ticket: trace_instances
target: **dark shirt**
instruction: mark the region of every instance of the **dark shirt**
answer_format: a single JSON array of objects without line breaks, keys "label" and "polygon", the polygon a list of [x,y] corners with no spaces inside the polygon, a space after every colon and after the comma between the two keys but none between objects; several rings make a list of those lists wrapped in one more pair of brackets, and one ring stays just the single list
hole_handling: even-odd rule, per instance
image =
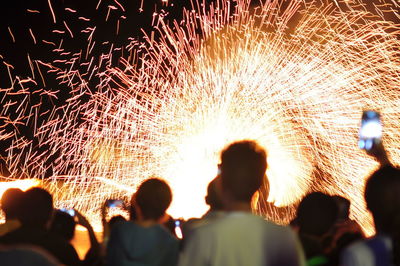
[{"label": "dark shirt", "polygon": [[114,266],[173,266],[177,265],[179,249],[179,241],[166,229],[160,225],[156,225],[148,227],[143,227],[132,222],[122,222],[114,226],[112,230],[108,244],[107,251],[107,265]]},{"label": "dark shirt", "polygon": [[60,237],[41,228],[31,227],[25,226],[21,226],[21,227],[7,234],[0,238],[0,243],[5,245],[26,244],[30,244],[41,247],[45,249],[62,263],[66,265],[81,265],[81,263],[77,253],[73,246],[65,240]]},{"label": "dark shirt", "polygon": [[23,246],[19,247],[8,248],[0,247],[0,261],[2,266],[39,266],[37,265],[44,266],[60,266],[59,262],[47,252],[37,247],[29,246]]},{"label": "dark shirt", "polygon": [[305,234],[299,233],[299,238],[301,242],[304,252],[306,259],[306,264],[309,266],[328,266],[332,265],[328,255],[326,254],[325,254],[323,245],[319,239],[315,236],[309,236]]}]

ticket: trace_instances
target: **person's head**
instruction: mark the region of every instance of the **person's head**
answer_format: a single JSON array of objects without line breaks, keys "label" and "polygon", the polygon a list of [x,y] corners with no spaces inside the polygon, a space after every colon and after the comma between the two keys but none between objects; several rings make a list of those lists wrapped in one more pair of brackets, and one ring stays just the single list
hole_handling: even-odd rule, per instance
[{"label": "person's head", "polygon": [[218,176],[210,182],[207,188],[207,194],[205,198],[206,203],[210,206],[210,210],[214,211],[223,209],[223,203],[222,203],[220,194],[218,192],[217,184],[220,180],[220,177]]},{"label": "person's head", "polygon": [[338,215],[337,219],[343,221],[343,220],[347,220],[349,219],[350,205],[350,201],[342,196],[336,195],[332,197],[335,201],[337,205],[338,209]]},{"label": "person's head", "polygon": [[172,199],[172,193],[170,188],[168,184],[164,181],[160,179],[156,178],[150,178],[142,183],[139,187],[137,191],[132,198],[132,204],[136,207],[137,213],[138,218],[145,220],[153,220],[158,221],[164,216],[166,211],[170,204]]},{"label": "person's head", "polygon": [[52,222],[50,226],[50,231],[60,236],[66,240],[66,241],[70,241],[73,239],[75,231],[76,223],[73,217],[67,213],[59,210],[56,210],[53,217]]},{"label": "person's head", "polygon": [[24,193],[23,202],[23,210],[20,220],[23,225],[28,225],[38,227],[46,227],[48,224],[52,215],[53,209],[53,202],[52,195],[46,190],[42,188],[36,187],[28,190]]},{"label": "person's head", "polygon": [[220,166],[221,172],[221,180],[222,190],[224,194],[228,194],[233,201],[250,203],[253,195],[259,189],[263,182],[267,182],[265,175],[267,164],[266,151],[255,142],[246,140],[233,143],[223,150],[221,156],[221,162]]},{"label": "person's head", "polygon": [[320,192],[314,192],[305,196],[300,203],[297,210],[297,219],[299,227],[299,232],[301,233],[318,237],[323,237],[327,233],[328,233],[335,223],[337,217],[338,209],[334,199],[330,196]]},{"label": "person's head", "polygon": [[24,192],[21,190],[17,188],[8,188],[3,194],[1,200],[1,207],[5,215],[6,219],[18,219],[22,211],[21,212],[22,204],[22,200]]},{"label": "person's head", "polygon": [[400,212],[400,169],[390,166],[386,166],[379,169],[372,174],[367,181],[364,194],[367,207],[371,212],[373,216],[377,232],[392,233],[397,227],[396,222],[399,218]]},{"label": "person's head", "polygon": [[121,215],[116,215],[114,216],[108,221],[109,227],[111,230],[115,224],[126,221],[126,219]]}]

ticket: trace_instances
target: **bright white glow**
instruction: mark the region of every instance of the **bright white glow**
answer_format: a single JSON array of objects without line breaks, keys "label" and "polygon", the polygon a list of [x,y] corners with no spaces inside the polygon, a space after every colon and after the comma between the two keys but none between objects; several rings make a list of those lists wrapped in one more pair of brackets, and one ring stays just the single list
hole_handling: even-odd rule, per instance
[{"label": "bright white glow", "polygon": [[382,125],[378,122],[380,121],[372,121],[365,123],[362,127],[360,131],[360,137],[367,139],[370,138],[381,138],[382,134]]},{"label": "bright white glow", "polygon": [[6,182],[0,182],[0,198],[1,198],[3,194],[7,189],[12,188],[18,188],[22,190],[23,191],[25,191],[40,184],[40,181],[35,179],[27,179],[23,180],[18,180]]}]

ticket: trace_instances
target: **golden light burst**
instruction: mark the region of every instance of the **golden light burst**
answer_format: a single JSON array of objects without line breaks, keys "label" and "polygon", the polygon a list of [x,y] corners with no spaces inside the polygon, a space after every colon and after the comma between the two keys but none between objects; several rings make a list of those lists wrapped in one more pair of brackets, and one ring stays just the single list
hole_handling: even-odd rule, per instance
[{"label": "golden light burst", "polygon": [[[363,199],[364,180],[378,165],[356,146],[362,109],[377,109],[381,111],[384,125],[384,142],[393,161],[398,161],[400,104],[399,84],[400,60],[399,25],[379,15],[388,12],[398,15],[394,8],[395,2],[377,6],[375,11],[367,10],[361,1],[335,1],[328,5],[323,1],[262,1],[254,6],[248,0],[226,1],[218,0],[206,8],[196,1],[194,10],[186,10],[182,21],[167,23],[161,15],[155,23],[155,29],[161,37],[157,42],[149,37],[148,42],[137,47],[135,43],[130,44],[131,57],[123,59],[123,67],[109,67],[106,71],[98,73],[101,81],[96,92],[87,88],[88,81],[81,76],[76,92],[64,108],[65,116],[55,116],[37,130],[37,137],[56,155],[50,187],[62,205],[72,205],[94,217],[105,198],[130,197],[142,180],[152,176],[164,177],[173,188],[174,200],[168,212],[177,217],[201,216],[207,209],[204,200],[207,183],[216,176],[219,153],[229,142],[244,139],[255,139],[268,150],[268,178],[271,185],[268,197],[260,195],[258,212],[280,223],[287,223],[294,213],[296,204],[308,191],[319,190],[348,197],[352,202],[351,215],[360,223],[368,234],[374,232]],[[36,163],[29,164],[29,172],[40,178],[45,174],[44,158],[50,153],[42,153]],[[9,156],[10,169],[16,169],[18,156]],[[77,75],[76,71],[60,72],[66,78]],[[86,93],[91,96],[83,102],[81,96]],[[60,188],[59,180],[65,180]]]}]

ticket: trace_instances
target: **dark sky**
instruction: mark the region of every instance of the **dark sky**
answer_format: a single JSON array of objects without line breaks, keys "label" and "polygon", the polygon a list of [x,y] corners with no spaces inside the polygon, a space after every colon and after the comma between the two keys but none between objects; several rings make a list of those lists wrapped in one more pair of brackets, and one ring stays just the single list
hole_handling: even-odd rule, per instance
[{"label": "dark sky", "polygon": [[[169,0],[169,5],[163,4],[162,0],[36,0],[7,0],[1,7],[0,25],[0,88],[11,86],[8,80],[4,76],[6,68],[1,61],[1,57],[9,64],[13,65],[15,74],[21,76],[27,76],[31,74],[27,58],[27,53],[32,60],[39,60],[48,61],[56,58],[50,45],[43,42],[42,40],[59,44],[63,39],[63,46],[69,49],[78,51],[86,47],[88,34],[82,33],[85,28],[97,26],[93,38],[98,43],[92,52],[95,57],[108,50],[103,50],[99,44],[108,41],[118,47],[127,45],[129,36],[137,38],[143,35],[141,31],[142,27],[146,32],[151,32],[152,13],[156,11],[164,10],[169,14],[166,18],[179,20],[183,7],[191,9],[190,0]],[[373,6],[382,0],[367,0],[366,2],[368,10],[373,10]],[[55,22],[49,6],[50,2],[54,12]],[[78,17],[84,17],[90,19],[89,23]],[[139,11],[143,1],[143,12]],[[213,0],[201,0],[209,3]],[[117,34],[117,24],[119,24],[119,30]],[[393,15],[388,19],[395,19]],[[53,32],[57,30],[64,33]],[[109,12],[108,21],[106,18]]]},{"label": "dark sky", "polygon": [[[52,60],[55,56],[48,50],[52,50],[51,45],[42,41],[52,42],[58,45],[63,39],[63,46],[71,50],[77,50],[86,46],[88,34],[80,33],[87,27],[97,26],[93,39],[99,44],[108,41],[118,46],[126,45],[128,37],[137,37],[142,36],[141,31],[142,27],[147,32],[151,30],[152,14],[154,10],[164,9],[170,13],[170,17],[175,18],[179,17],[182,6],[175,5],[166,7],[160,0],[143,0],[143,11],[139,12],[141,5],[141,0],[118,0],[123,9],[114,0],[101,0],[98,10],[95,9],[100,0],[86,0],[82,1],[70,0],[50,0],[56,22],[55,24],[48,0],[36,0],[32,1],[20,0],[12,0],[3,6],[0,18],[0,53],[6,62],[14,66],[18,75],[28,75],[30,71],[27,58],[27,53],[34,60]],[[0,87],[9,87],[2,75],[0,82]],[[89,18],[88,22],[79,17]],[[94,54],[103,52],[94,50]],[[117,34],[117,26],[119,22],[119,31]],[[106,18],[109,11],[108,21]]]},{"label": "dark sky", "polygon": [[[25,103],[29,113],[29,106],[41,105],[38,109],[39,113],[65,104],[65,100],[70,96],[70,86],[61,85],[55,74],[47,73],[48,69],[39,63],[42,72],[40,74],[36,62],[51,63],[55,66],[62,68],[69,67],[64,62],[57,63],[53,60],[71,59],[73,53],[82,53],[78,60],[78,64],[87,62],[93,59],[93,65],[98,64],[101,55],[108,52],[112,44],[114,48],[124,47],[131,41],[129,38],[143,39],[142,29],[148,33],[152,30],[152,13],[163,9],[170,19],[179,18],[183,5],[165,5],[159,0],[143,0],[143,9],[140,13],[141,0],[101,0],[99,5],[99,0],[50,0],[51,8],[48,0],[13,0],[1,5],[0,26],[0,128],[5,132],[14,132],[29,139],[34,139],[33,127],[37,127],[32,120],[23,124],[10,125],[9,121],[17,121],[21,111],[17,109],[19,104],[27,94],[10,95],[10,93],[22,90],[21,86],[14,85],[14,89],[9,90],[15,77],[22,79],[35,76],[36,84],[30,83],[26,85],[29,98]],[[91,43],[96,43],[88,58],[84,58],[85,52],[88,48],[88,38],[92,28],[96,26]],[[10,140],[4,141],[0,133],[0,156],[6,156]],[[45,94],[34,92],[43,90],[58,91],[55,97],[49,97]],[[127,56],[122,51],[113,53],[116,65],[120,57]],[[10,102],[16,102],[6,109],[6,104]],[[46,115],[40,119],[39,124],[46,120]],[[92,78],[93,84],[97,83],[96,78]],[[30,66],[29,59],[33,65],[33,72]],[[57,52],[57,47],[65,50]],[[44,77],[44,81],[39,77],[42,73]],[[8,123],[4,117],[10,117]],[[8,78],[10,72],[13,79]],[[117,33],[117,24],[119,28]]]},{"label": "dark sky", "polygon": [[[28,94],[28,100],[24,102],[25,114],[31,113],[30,106],[41,105],[35,109],[39,113],[44,113],[57,107],[65,105],[65,101],[71,96],[71,86],[61,84],[55,73],[48,73],[49,68],[44,65],[49,63],[63,70],[69,66],[63,60],[71,60],[73,53],[80,53],[77,65],[84,64],[93,60],[93,65],[98,65],[102,54],[106,54],[113,48],[113,66],[118,66],[120,59],[128,57],[127,49],[115,50],[119,47],[126,47],[134,38],[139,42],[143,41],[143,31],[150,33],[153,29],[152,24],[154,12],[162,13],[166,16],[167,20],[180,19],[183,8],[191,9],[190,1],[183,0],[175,1],[169,1],[168,5],[159,0],[142,0],[128,0],[11,0],[1,5],[0,26],[0,156],[4,158],[7,154],[7,149],[10,145],[10,139],[5,140],[1,136],[2,132],[13,132],[35,142],[34,129],[47,120],[47,115],[41,116],[35,124],[34,119],[20,119],[21,110],[18,106]],[[26,93],[19,93],[23,88],[16,83],[11,90],[12,82],[17,78],[22,79],[33,78],[36,83],[25,83]],[[95,76],[89,79],[91,89],[96,89],[98,81]],[[87,59],[85,55],[88,49],[88,43],[94,44]],[[42,90],[56,92],[53,97],[44,94]],[[91,42],[87,39],[95,26]],[[9,121],[20,121],[20,124],[13,124]],[[7,103],[16,103],[7,107]]]}]

